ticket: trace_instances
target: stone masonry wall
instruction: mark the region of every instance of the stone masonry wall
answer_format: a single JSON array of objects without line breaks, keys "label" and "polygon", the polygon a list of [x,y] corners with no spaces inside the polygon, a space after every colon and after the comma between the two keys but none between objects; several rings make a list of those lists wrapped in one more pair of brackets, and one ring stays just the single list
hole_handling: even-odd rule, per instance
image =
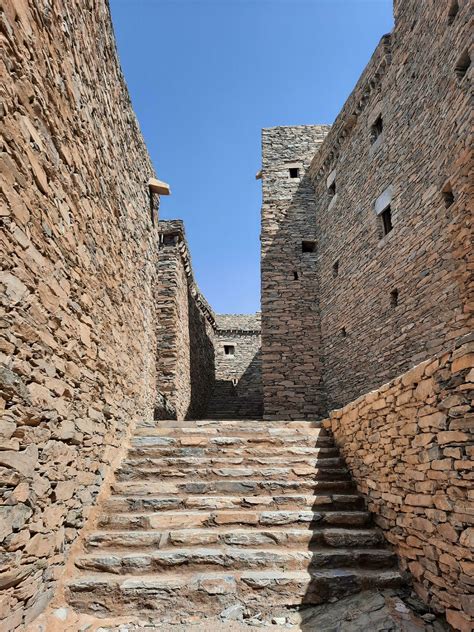
[{"label": "stone masonry wall", "polygon": [[24,627],[45,607],[53,592],[67,554],[93,504],[109,466],[134,420],[152,415],[155,386],[155,315],[152,291],[156,276],[157,231],[151,222],[147,180],[154,173],[133,112],[117,58],[108,5],[104,0],[71,0],[67,2],[3,0],[0,10],[1,145],[0,166],[1,192],[2,312],[0,384],[2,388],[0,434],[0,627],[4,632]]},{"label": "stone masonry wall", "polygon": [[[472,70],[470,63],[471,3],[401,0],[396,3],[394,33],[384,37],[322,144],[307,142],[323,133],[319,126],[263,130],[262,293],[263,380],[266,416],[283,416],[295,409],[302,411],[302,393],[314,383],[313,395],[304,397],[305,401],[327,402],[327,409],[340,406],[449,346],[453,340],[473,330],[472,220],[472,190],[470,142],[470,97]],[[303,164],[313,152],[311,167],[303,169],[303,181],[288,179],[289,166]],[[315,239],[315,254],[299,254],[302,238]],[[392,229],[384,236],[382,213],[390,205]],[[298,271],[297,252],[302,266],[306,256],[309,269],[293,281],[292,273]],[[306,414],[318,414],[322,406],[308,406]]]},{"label": "stone masonry wall", "polygon": [[474,451],[474,335],[470,341],[460,340],[454,351],[445,353],[424,362],[376,390],[361,397],[344,408],[333,411],[324,425],[331,429],[360,490],[366,498],[368,507],[398,554],[403,568],[411,573],[417,594],[436,611],[446,611],[447,620],[457,630],[469,632],[473,629],[474,615],[472,592],[474,569],[472,554],[474,547],[474,530],[472,520],[474,513],[473,475]]},{"label": "stone masonry wall", "polygon": [[262,184],[261,245],[262,345],[262,373],[265,419],[287,419],[308,418],[323,415],[326,409],[322,380],[321,343],[317,270],[316,265],[317,252],[313,247],[316,243],[315,209],[314,192],[306,172],[313,157],[328,131],[328,126],[271,127],[262,131]]},{"label": "stone masonry wall", "polygon": [[[261,314],[238,314],[216,315],[216,322],[217,328],[214,340],[215,354],[215,371],[216,381],[208,409],[208,415],[224,418],[233,418],[237,417],[253,419],[261,417],[263,408],[261,373]],[[227,354],[226,347],[231,348]]]},{"label": "stone masonry wall", "polygon": [[201,294],[194,280],[189,251],[185,237],[183,223],[179,220],[159,222],[160,238],[159,242],[158,281],[156,288],[157,322],[157,352],[156,356],[157,376],[157,392],[163,395],[165,401],[158,401],[155,408],[155,418],[200,419],[206,412],[209,396],[213,386],[215,375],[214,340],[216,329],[215,317],[211,309]]},{"label": "stone masonry wall", "polygon": [[[310,167],[310,176],[315,188],[321,327],[324,351],[324,379],[330,407],[342,404],[448,347],[451,341],[472,330],[472,209],[468,207],[471,158],[469,154],[470,118],[470,70],[462,78],[455,68],[470,44],[470,2],[459,2],[457,15],[449,17],[450,2],[404,0],[397,3],[395,29],[391,36],[384,37]],[[385,236],[380,212],[390,204],[393,229]],[[336,194],[328,189],[328,175],[335,174]]]}]

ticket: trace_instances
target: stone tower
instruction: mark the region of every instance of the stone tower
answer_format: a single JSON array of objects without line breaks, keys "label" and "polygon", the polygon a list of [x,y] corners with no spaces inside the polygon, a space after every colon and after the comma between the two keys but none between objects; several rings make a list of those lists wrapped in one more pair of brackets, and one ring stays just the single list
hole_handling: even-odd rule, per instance
[{"label": "stone tower", "polygon": [[317,125],[267,128],[262,131],[262,168],[261,261],[262,311],[262,350],[264,405],[264,414],[266,419],[285,419],[308,418],[323,414],[325,406],[322,381],[320,342],[321,338],[317,286],[315,212],[314,192],[306,172],[314,156],[329,130],[328,126]]}]

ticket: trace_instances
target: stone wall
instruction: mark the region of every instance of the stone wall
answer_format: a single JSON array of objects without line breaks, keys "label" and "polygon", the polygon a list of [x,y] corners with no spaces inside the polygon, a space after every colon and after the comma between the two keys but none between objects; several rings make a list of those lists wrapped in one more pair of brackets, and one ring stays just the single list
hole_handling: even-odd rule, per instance
[{"label": "stone wall", "polygon": [[216,381],[209,405],[207,414],[211,417],[228,418],[243,418],[252,419],[261,417],[263,409],[261,371],[261,314],[238,314],[216,315],[216,331],[214,340],[215,354],[215,371]]},{"label": "stone wall", "polygon": [[[263,378],[266,416],[286,416],[287,411],[304,411],[303,400],[316,404],[305,409],[307,414],[318,414],[326,395],[328,409],[345,403],[448,347],[454,339],[472,330],[472,213],[468,203],[473,188],[468,176],[472,163],[469,151],[470,127],[469,101],[472,71],[469,65],[470,25],[470,3],[400,0],[395,5],[395,29],[382,40],[323,143],[318,146],[321,127],[283,128],[263,131],[262,292]],[[300,254],[302,239],[315,239],[315,254]],[[301,183],[288,177],[290,167],[303,163]],[[382,214],[390,207],[392,229],[385,236]],[[309,270],[293,280],[295,272],[307,256]],[[315,155],[309,168],[305,166],[311,152]]]},{"label": "stone wall", "polygon": [[317,148],[322,142],[328,130],[327,126],[297,126],[263,129],[262,134],[262,167],[261,260],[262,334],[262,373],[265,419],[294,419],[320,416],[326,411],[322,380],[320,322],[319,318],[316,237],[314,192],[306,172]]},{"label": "stone wall", "polygon": [[378,524],[399,555],[402,567],[411,573],[417,594],[436,611],[446,611],[447,620],[455,629],[470,632],[473,626],[474,614],[472,592],[474,570],[472,552],[474,547],[472,473],[474,458],[474,410],[472,404],[474,392],[474,335],[470,342],[462,339],[453,351],[424,362],[376,390],[361,397],[344,408],[333,411],[324,425],[332,430],[343,455]]},{"label": "stone wall", "polygon": [[156,356],[157,370],[157,392],[163,395],[165,400],[157,402],[155,409],[155,418],[197,419],[202,418],[207,409],[208,400],[215,378],[214,340],[216,325],[214,314],[197,287],[194,279],[189,251],[185,237],[183,223],[179,220],[159,222],[160,238],[159,242],[158,281],[156,288],[157,322],[157,352]]},{"label": "stone wall", "polygon": [[4,0],[0,11],[2,152],[0,158],[2,235],[1,246],[3,269],[0,278],[2,312],[0,384],[2,388],[0,438],[0,628],[6,632],[27,624],[44,608],[52,594],[69,549],[89,513],[110,465],[135,419],[152,415],[155,385],[155,314],[152,291],[155,282],[157,231],[151,219],[147,182],[153,171],[130,101],[118,62],[107,2],[101,0],[60,2]]}]

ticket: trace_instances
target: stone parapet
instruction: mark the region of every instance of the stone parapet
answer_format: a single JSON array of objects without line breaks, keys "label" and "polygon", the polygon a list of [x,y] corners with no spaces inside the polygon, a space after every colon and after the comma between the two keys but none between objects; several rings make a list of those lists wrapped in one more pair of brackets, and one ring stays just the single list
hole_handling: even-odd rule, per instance
[{"label": "stone parapet", "polygon": [[422,363],[378,389],[360,397],[343,408],[332,411],[324,426],[331,430],[360,491],[364,494],[368,508],[375,516],[375,520],[398,554],[402,568],[410,572],[418,595],[437,612],[446,612],[447,620],[455,629],[470,632],[473,624],[472,591],[474,532],[472,521],[474,506],[471,477],[474,460],[474,410],[472,404],[474,384],[474,336],[459,340],[454,349]]}]

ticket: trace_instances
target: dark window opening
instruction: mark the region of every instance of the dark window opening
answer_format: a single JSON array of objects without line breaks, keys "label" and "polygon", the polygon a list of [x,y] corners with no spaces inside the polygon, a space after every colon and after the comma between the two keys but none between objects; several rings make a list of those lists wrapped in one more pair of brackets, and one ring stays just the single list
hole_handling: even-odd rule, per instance
[{"label": "dark window opening", "polygon": [[455,201],[454,194],[450,185],[447,185],[443,191],[442,190],[442,194],[446,209],[447,208],[449,208],[454,202]]},{"label": "dark window opening", "polygon": [[383,131],[383,120],[381,115],[379,115],[376,120],[371,127],[371,141],[373,144],[382,133]]},{"label": "dark window opening", "polygon": [[289,174],[290,178],[299,178],[299,168],[292,167],[294,168],[289,168]]},{"label": "dark window opening", "polygon": [[227,356],[234,356],[235,354],[235,346],[233,345],[224,345],[224,354]]},{"label": "dark window opening", "polygon": [[338,276],[339,274],[339,262],[340,261],[336,260],[333,265],[333,276],[334,278]]},{"label": "dark window opening", "polygon": [[345,327],[342,327],[340,331],[341,335],[343,338],[347,337],[347,332]]},{"label": "dark window opening", "polygon": [[380,215],[382,224],[383,236],[387,235],[388,233],[392,231],[393,227],[392,220],[391,207],[388,205]]},{"label": "dark window opening", "polygon": [[390,292],[390,303],[391,307],[395,307],[398,305],[399,293],[397,289],[395,289]]},{"label": "dark window opening", "polygon": [[452,24],[459,10],[459,5],[457,0],[453,0],[453,1],[450,6],[448,14],[448,24]]},{"label": "dark window opening", "polygon": [[462,79],[466,74],[470,66],[471,62],[470,56],[468,51],[466,50],[461,56],[458,61],[455,67],[455,72],[459,79]]},{"label": "dark window opening", "polygon": [[311,253],[315,252],[316,248],[316,243],[315,241],[311,241],[305,240],[306,241],[302,241],[302,252],[307,253]]},{"label": "dark window opening", "polygon": [[329,187],[328,186],[328,191],[329,195],[334,196],[336,193],[336,183],[335,179]]},{"label": "dark window opening", "polygon": [[298,280],[299,278],[298,272],[297,271],[293,271],[293,274],[294,280]]}]

